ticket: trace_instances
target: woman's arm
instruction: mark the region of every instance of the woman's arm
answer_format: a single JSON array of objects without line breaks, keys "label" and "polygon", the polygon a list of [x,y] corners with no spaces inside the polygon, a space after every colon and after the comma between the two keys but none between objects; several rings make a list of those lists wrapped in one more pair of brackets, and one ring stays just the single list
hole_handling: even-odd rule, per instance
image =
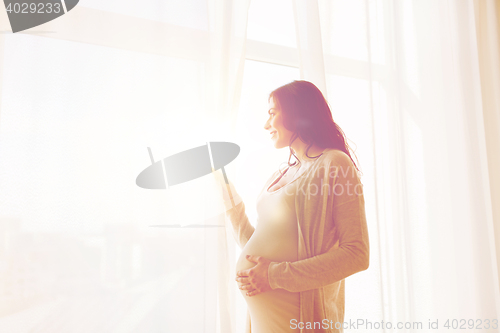
[{"label": "woman's arm", "polygon": [[[252,235],[255,229],[250,223],[245,211],[245,206],[242,200],[238,199],[234,202],[240,201],[236,206],[226,211],[226,215],[230,218],[232,226],[234,236],[240,248],[244,247]],[[239,198],[239,195],[235,196]]]},{"label": "woman's arm", "polygon": [[243,248],[252,235],[255,229],[250,223],[245,211],[245,206],[240,195],[237,192],[234,186],[230,180],[228,180],[229,184],[227,184],[222,176],[219,173],[215,172],[213,174],[222,192],[222,198],[226,216],[230,219],[232,225],[233,235],[240,248]]},{"label": "woman's arm", "polygon": [[[369,263],[369,242],[365,212],[365,205],[362,185],[351,161],[348,156],[336,153],[308,182],[308,192],[302,196],[298,197],[298,218],[303,220],[302,224],[306,226],[302,231],[304,238],[328,241],[323,234],[312,234],[320,232],[318,230],[331,230],[336,244],[327,252],[294,262],[271,262],[268,269],[268,275],[269,283],[272,288],[282,288],[292,292],[298,292],[322,287],[339,281],[357,272],[368,269]],[[332,228],[320,228],[326,224]],[[324,191],[319,194],[319,190]],[[329,174],[325,174],[328,170]]]},{"label": "woman's arm", "polygon": [[325,253],[294,262],[270,262],[268,273],[270,286],[274,289],[282,288],[292,292],[297,292],[319,288],[334,283],[360,271],[366,270],[369,266],[369,242],[364,207],[364,198],[360,197],[335,207],[334,218],[339,234],[339,246]]},{"label": "woman's arm", "polygon": [[[227,190],[227,186],[222,178],[217,174],[216,177],[222,185],[223,191],[224,203],[226,210],[226,216],[228,216],[231,221],[234,236],[240,248],[244,247],[256,229],[250,223],[245,211],[245,206],[241,198],[235,189],[233,184],[229,180],[230,190],[231,193]],[[266,182],[263,189],[261,191],[267,190],[267,187],[277,174],[276,171]]]}]

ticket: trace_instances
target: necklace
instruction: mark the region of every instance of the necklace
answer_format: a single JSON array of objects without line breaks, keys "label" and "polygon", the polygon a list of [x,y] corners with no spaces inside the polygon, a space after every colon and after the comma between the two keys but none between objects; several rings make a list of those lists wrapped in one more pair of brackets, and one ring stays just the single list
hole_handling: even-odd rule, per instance
[{"label": "necklace", "polygon": [[307,163],[301,162],[299,167],[294,166],[295,169],[296,167],[296,170],[293,176],[292,177],[293,179],[297,178],[295,177],[298,173],[299,175],[301,174],[300,171],[304,169],[304,170],[308,168],[315,160]]},{"label": "necklace", "polygon": [[[290,178],[295,179],[297,178],[295,177],[299,172],[303,168],[307,169],[307,167],[313,164],[320,156],[324,154],[324,151],[327,149],[323,149],[323,151],[318,155],[317,156],[306,163],[304,162],[300,162],[290,167],[286,170],[286,174],[290,169],[295,168],[296,168],[296,170],[292,177]],[[298,168],[297,165],[300,165]],[[280,179],[282,178],[284,177],[280,177]]]}]

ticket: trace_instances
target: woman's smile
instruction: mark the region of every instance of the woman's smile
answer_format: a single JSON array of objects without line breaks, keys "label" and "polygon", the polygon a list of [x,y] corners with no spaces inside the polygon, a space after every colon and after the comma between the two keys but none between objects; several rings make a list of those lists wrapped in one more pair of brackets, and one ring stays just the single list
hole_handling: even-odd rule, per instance
[{"label": "woman's smile", "polygon": [[267,121],[264,126],[264,129],[268,131],[273,141],[276,148],[288,147],[290,139],[292,135],[292,132],[285,128],[283,123],[284,121],[282,112],[274,102],[273,98],[270,98],[268,111],[269,117]]}]

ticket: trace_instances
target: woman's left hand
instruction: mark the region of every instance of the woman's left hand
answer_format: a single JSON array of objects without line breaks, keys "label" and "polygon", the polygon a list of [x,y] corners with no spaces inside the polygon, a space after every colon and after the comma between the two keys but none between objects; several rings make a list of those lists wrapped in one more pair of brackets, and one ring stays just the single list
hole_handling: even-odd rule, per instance
[{"label": "woman's left hand", "polygon": [[268,259],[261,256],[247,255],[246,259],[257,264],[253,267],[249,269],[237,272],[236,282],[237,281],[241,283],[239,288],[243,290],[247,290],[247,296],[252,296],[268,291],[273,290],[269,284],[268,275],[268,271],[269,265],[272,261]]}]

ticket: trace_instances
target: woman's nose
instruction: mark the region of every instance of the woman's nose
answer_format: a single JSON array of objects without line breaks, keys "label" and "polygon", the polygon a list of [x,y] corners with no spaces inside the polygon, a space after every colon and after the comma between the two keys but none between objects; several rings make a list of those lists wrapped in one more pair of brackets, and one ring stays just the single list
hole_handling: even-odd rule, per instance
[{"label": "woman's nose", "polygon": [[268,119],[264,125],[264,129],[267,130],[268,130],[269,126],[270,128],[269,124],[269,120]]}]

